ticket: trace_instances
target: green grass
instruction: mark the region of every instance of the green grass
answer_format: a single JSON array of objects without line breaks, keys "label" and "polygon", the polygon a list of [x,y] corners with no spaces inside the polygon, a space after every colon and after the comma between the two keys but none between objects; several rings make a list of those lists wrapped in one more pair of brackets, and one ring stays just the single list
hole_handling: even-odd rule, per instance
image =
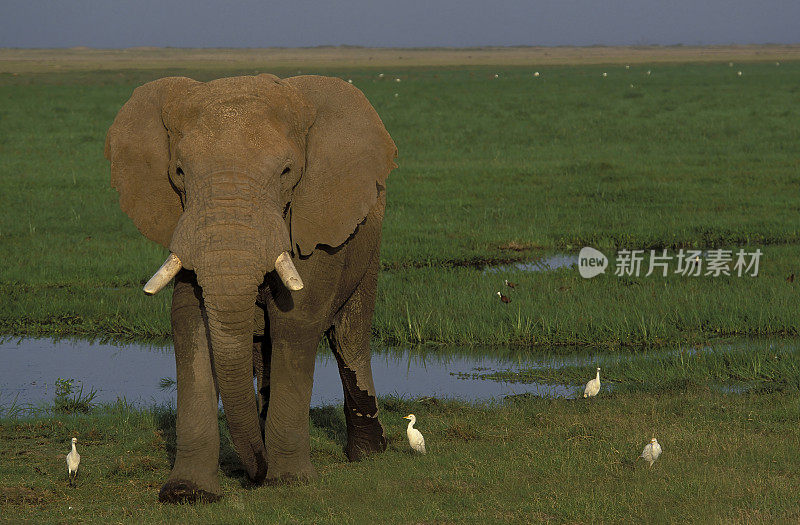
[{"label": "green grass", "polygon": [[[353,69],[306,71],[352,78],[374,104],[400,149],[399,167],[390,178],[383,242],[381,286],[374,331],[380,343],[654,345],[703,340],[721,335],[797,335],[798,296],[782,279],[798,269],[800,225],[797,221],[800,160],[796,156],[800,62],[744,64],[742,78],[726,64],[684,64],[649,66],[574,66],[570,67]],[[192,71],[177,69],[160,71],[131,70],[0,75],[0,277],[0,334],[100,336],[127,338],[168,337],[168,292],[151,299],[141,295],[140,286],[163,260],[164,252],[142,237],[118,208],[116,194],[109,186],[109,167],[102,155],[105,131],[135,85],[169,74],[184,74],[203,79],[255,71]],[[617,248],[760,247],[766,254],[760,278],[638,279],[636,285],[610,276],[583,282],[574,271],[512,276],[525,282],[528,293],[503,309],[493,295],[502,279],[476,269],[481,263],[531,259],[548,252],[575,252],[588,244],[610,253]]]},{"label": "green grass", "polygon": [[616,392],[663,392],[710,385],[735,391],[747,390],[800,392],[800,347],[792,343],[771,339],[762,341],[750,340],[712,346],[681,347],[669,350],[644,351],[633,355],[600,353],[578,359],[562,358],[556,356],[544,357],[540,360],[545,366],[526,366],[496,370],[477,370],[468,377],[505,382],[569,384],[582,387],[594,374],[596,367],[601,367],[601,385],[609,386]]},{"label": "green grass", "polygon": [[[122,402],[81,416],[57,416],[45,419],[0,420],[3,471],[0,488],[3,518],[8,520],[167,523],[205,522],[226,523],[259,522],[370,523],[447,522],[681,522],[796,522],[800,517],[796,488],[800,469],[798,420],[800,409],[795,395],[722,395],[700,389],[676,394],[609,394],[590,401],[515,399],[497,405],[477,406],[433,400],[383,399],[381,418],[390,440],[387,452],[359,463],[347,463],[343,455],[344,423],[340,408],[326,407],[312,410],[312,459],[321,477],[309,484],[271,487],[250,487],[234,458],[222,418],[223,442],[221,476],[224,498],[219,504],[191,506],[156,505],[157,490],[168,475],[174,450],[174,413],[166,409],[134,410]],[[402,415],[414,411],[430,452],[424,457],[409,453]],[[64,458],[75,435],[82,458],[77,488],[68,488]],[[657,437],[665,452],[651,470],[635,459],[652,435]]]}]

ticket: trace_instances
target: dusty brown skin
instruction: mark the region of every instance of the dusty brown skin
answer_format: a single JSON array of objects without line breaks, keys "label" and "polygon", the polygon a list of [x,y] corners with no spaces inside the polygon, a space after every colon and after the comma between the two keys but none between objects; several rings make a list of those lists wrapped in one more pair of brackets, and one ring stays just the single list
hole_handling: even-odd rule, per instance
[{"label": "dusty brown skin", "polygon": [[[184,269],[175,277],[172,316],[178,383],[177,452],[172,474],[159,493],[160,501],[214,500],[221,494],[217,474],[220,443],[216,415],[220,394],[236,451],[252,481],[307,479],[316,475],[310,460],[308,418],[316,349],[323,335],[328,337],[338,362],[344,391],[348,438],[345,453],[352,460],[387,447],[379,420],[370,364],[369,342],[375,298],[386,181],[397,149],[371,105],[359,90],[338,79],[308,75],[283,79],[268,75],[220,79],[205,83],[178,77],[164,78],[138,87],[117,116],[107,135],[105,155],[111,162],[112,184],[120,193],[120,205],[146,237],[166,247],[181,259]],[[305,285],[300,291],[289,291],[274,271],[275,259],[287,250]],[[258,395],[253,395],[252,376],[258,376]]]}]

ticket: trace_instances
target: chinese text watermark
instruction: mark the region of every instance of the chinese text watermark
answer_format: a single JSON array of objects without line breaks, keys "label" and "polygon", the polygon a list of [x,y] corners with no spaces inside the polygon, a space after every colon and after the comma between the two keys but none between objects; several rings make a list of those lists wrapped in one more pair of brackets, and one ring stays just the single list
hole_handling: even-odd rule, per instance
[{"label": "chinese text watermark", "polygon": [[[760,261],[763,254],[759,248],[753,251],[723,249],[697,250],[687,250],[681,249],[676,253],[670,254],[667,249],[657,250],[630,250],[624,249],[617,252],[614,267],[614,275],[624,277],[650,276],[657,273],[664,277],[671,273],[689,277],[709,276],[713,277],[734,275],[739,277],[746,276],[754,277],[758,275]],[[608,258],[600,251],[590,247],[585,247],[580,251],[578,264],[580,275],[585,278],[590,278],[605,272],[609,264]]]}]

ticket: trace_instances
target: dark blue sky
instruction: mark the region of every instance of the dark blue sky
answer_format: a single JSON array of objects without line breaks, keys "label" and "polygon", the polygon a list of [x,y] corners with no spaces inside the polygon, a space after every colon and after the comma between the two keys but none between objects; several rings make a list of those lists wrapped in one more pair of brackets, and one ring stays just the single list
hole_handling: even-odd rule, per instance
[{"label": "dark blue sky", "polygon": [[743,44],[756,43],[800,43],[800,0],[729,1],[725,0],[518,0],[507,1],[449,0],[369,0],[339,1],[297,0],[292,1],[220,0],[0,0],[0,47],[61,47],[84,46],[108,48],[143,46],[202,47],[297,47],[327,45],[351,45],[387,47],[519,45]]}]

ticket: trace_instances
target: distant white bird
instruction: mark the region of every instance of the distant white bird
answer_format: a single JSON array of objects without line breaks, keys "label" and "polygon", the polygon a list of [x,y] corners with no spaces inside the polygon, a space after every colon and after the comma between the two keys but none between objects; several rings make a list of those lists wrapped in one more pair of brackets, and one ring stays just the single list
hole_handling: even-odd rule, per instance
[{"label": "distant white bird", "polygon": [[351,84],[353,83],[352,79],[348,79],[347,81],[350,85]]},{"label": "distant white bird", "polygon": [[648,76],[651,75],[651,71],[649,69],[646,73]]},{"label": "distant white bird", "polygon": [[403,418],[411,420],[410,421],[407,428],[407,434],[411,448],[417,452],[424,454],[426,453],[424,437],[421,432],[413,427],[416,422],[416,418],[414,414],[409,414]]},{"label": "distant white bird", "polygon": [[603,77],[607,77],[607,72],[603,72],[602,75]]},{"label": "distant white bird", "polygon": [[598,366],[597,370],[597,374],[595,378],[587,382],[584,393],[583,397],[585,398],[592,397],[597,395],[600,389],[601,384],[600,381],[600,369]]},{"label": "distant white bird", "polygon": [[66,457],[66,461],[68,469],[69,480],[70,486],[74,486],[74,481],[77,475],[77,471],[80,463],[80,455],[76,449],[77,438],[73,437],[71,441],[72,445],[72,450],[68,453]]},{"label": "distant white bird", "polygon": [[630,65],[626,65],[625,67],[627,71],[628,70],[630,69]]},{"label": "distant white bird", "polygon": [[742,71],[738,71],[737,74],[738,76],[742,76]]},{"label": "distant white bird", "polygon": [[401,83],[401,79],[399,78],[395,78],[395,82],[399,83],[400,81]]},{"label": "distant white bird", "polygon": [[378,75],[379,78],[384,78],[385,74],[384,76],[384,73],[381,73],[379,74]]},{"label": "distant white bird", "polygon": [[649,467],[652,467],[653,464],[658,458],[661,455],[662,449],[655,437],[644,447],[644,449],[639,457],[649,462]]},{"label": "distant white bird", "polygon": [[534,77],[539,77],[540,75],[540,74],[538,71],[534,73]]},{"label": "distant white bird", "polygon": [[496,79],[500,77],[499,76],[498,74],[494,74],[494,78]]}]

